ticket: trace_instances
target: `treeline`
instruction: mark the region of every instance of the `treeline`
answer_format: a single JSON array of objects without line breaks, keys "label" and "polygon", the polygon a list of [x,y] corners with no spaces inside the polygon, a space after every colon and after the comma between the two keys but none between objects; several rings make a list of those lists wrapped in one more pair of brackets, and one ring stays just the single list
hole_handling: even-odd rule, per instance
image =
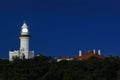
[{"label": "treeline", "polygon": [[104,60],[98,59],[94,57],[91,58],[86,60],[80,60],[66,61],[56,62],[56,60],[51,57],[43,56],[38,56],[40,57],[36,57],[33,59],[25,60],[20,60],[16,58],[13,62],[11,62],[7,60],[0,59],[0,80],[120,80],[120,58],[118,57],[108,57],[105,59]]}]

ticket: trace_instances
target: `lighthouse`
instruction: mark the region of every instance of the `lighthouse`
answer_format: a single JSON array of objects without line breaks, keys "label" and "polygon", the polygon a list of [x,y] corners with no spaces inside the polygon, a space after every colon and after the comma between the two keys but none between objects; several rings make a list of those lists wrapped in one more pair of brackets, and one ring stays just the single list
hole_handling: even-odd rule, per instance
[{"label": "lighthouse", "polygon": [[23,23],[22,27],[21,28],[20,37],[19,35],[20,43],[20,49],[19,50],[9,51],[9,60],[11,61],[15,58],[17,57],[21,59],[26,58],[24,59],[29,59],[34,57],[34,51],[29,51],[29,42],[30,36],[29,29],[27,28],[29,28],[26,23]]},{"label": "lighthouse", "polygon": [[19,39],[20,37],[20,48],[21,56],[25,56],[26,59],[30,58],[29,57],[29,42],[30,36],[27,24],[25,23],[24,23],[21,28],[21,33]]}]

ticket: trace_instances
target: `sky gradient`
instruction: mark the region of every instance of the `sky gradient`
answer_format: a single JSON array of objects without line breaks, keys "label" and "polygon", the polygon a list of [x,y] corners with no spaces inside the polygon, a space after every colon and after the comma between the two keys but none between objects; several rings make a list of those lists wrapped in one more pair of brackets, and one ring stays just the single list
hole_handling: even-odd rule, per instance
[{"label": "sky gradient", "polygon": [[0,58],[8,58],[9,49],[10,50],[18,50],[19,48],[19,38],[21,27],[24,21],[24,19],[29,27],[31,35],[32,36],[30,40],[30,49],[35,51],[36,54],[42,54],[51,56],[55,57],[60,56],[74,56],[78,55],[78,51],[81,50],[84,52],[95,49],[98,50],[99,48],[102,52],[102,54],[107,56],[111,54],[118,56],[120,56],[120,7],[119,3],[120,4],[119,0],[0,0],[0,37],[1,35],[0,42]]}]

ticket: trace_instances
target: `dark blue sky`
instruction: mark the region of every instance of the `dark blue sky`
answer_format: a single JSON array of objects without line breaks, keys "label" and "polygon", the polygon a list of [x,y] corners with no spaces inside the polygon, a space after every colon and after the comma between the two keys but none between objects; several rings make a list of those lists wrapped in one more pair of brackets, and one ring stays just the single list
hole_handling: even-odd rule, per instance
[{"label": "dark blue sky", "polygon": [[20,29],[22,25],[24,20],[25,20],[28,25],[29,26],[31,35],[30,44],[31,49],[35,50],[37,54],[41,53],[45,55],[49,55],[54,57],[61,56],[73,56],[78,55],[78,50],[81,49],[84,53],[88,50],[97,49],[101,49],[103,55],[107,55],[111,54],[120,56],[120,48],[120,4],[119,0],[0,0],[0,37],[1,35],[0,42],[0,57],[3,58],[8,58],[8,54],[9,50],[15,50],[19,49],[19,39]]}]

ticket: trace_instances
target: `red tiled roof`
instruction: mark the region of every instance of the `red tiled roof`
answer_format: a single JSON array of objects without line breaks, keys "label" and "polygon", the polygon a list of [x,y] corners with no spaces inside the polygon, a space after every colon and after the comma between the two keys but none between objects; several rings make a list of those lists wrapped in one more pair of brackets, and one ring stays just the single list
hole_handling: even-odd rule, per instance
[{"label": "red tiled roof", "polygon": [[99,53],[93,53],[93,51],[89,51],[91,52],[88,52],[84,54],[83,54],[80,56],[72,57],[68,56],[64,57],[58,57],[58,59],[62,59],[63,60],[72,58],[77,59],[88,59],[92,57],[95,57],[100,59],[104,59],[106,58],[102,55],[97,54]]},{"label": "red tiled roof", "polygon": [[93,51],[89,52],[88,52],[84,54],[81,55],[83,56],[76,56],[76,59],[89,59],[91,57],[95,57],[101,59],[105,59],[105,57],[101,55],[96,54],[98,53],[93,53]]}]

